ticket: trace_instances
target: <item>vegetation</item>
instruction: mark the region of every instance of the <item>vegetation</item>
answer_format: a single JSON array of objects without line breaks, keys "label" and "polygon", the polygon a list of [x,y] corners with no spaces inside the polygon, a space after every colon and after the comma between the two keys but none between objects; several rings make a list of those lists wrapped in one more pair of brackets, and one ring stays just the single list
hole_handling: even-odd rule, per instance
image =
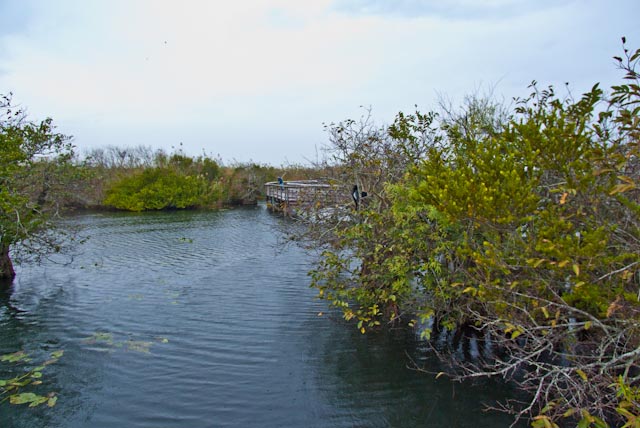
[{"label": "vegetation", "polygon": [[502,409],[520,417],[531,417],[532,427],[553,427],[572,420],[581,427],[640,426],[640,201],[639,196],[640,76],[636,70],[640,52],[624,50],[624,57],[615,57],[626,76],[607,96],[597,85],[578,100],[558,98],[552,88],[540,90],[534,81],[531,96],[517,101],[511,112],[485,99],[470,97],[460,111],[445,110],[442,114],[399,114],[393,125],[382,129],[369,126],[367,120],[330,125],[330,154],[334,154],[336,175],[368,192],[365,203],[342,208],[313,222],[303,238],[322,249],[321,261],[311,275],[320,296],[342,310],[345,319],[354,320],[362,333],[383,324],[432,320],[434,328],[461,331],[469,328],[491,349],[475,359],[461,359],[437,350],[457,367],[451,374],[456,379],[490,376],[511,380],[529,395],[527,401],[505,403]]},{"label": "vegetation", "polygon": [[215,209],[227,206],[254,204],[263,196],[263,184],[287,172],[293,177],[305,178],[314,173],[310,169],[292,166],[285,171],[269,166],[250,164],[224,165],[221,160],[204,155],[196,157],[188,157],[179,149],[170,154],[144,146],[130,148],[113,146],[92,150],[81,158],[74,152],[70,137],[57,133],[51,119],[35,122],[29,120],[23,110],[13,106],[9,95],[0,98],[0,278],[12,279],[15,275],[13,260],[36,259],[60,251],[74,239],[72,235],[56,227],[56,220],[61,212],[79,209],[112,209],[132,211],[180,209]]},{"label": "vegetation", "polygon": [[[59,350],[51,353],[50,358],[40,365],[28,369],[10,379],[0,379],[0,403],[8,400],[13,405],[27,404],[31,407],[36,407],[45,404],[49,407],[55,406],[57,402],[57,396],[55,392],[50,392],[45,395],[40,395],[33,392],[24,392],[25,389],[42,388],[38,386],[43,384],[43,372],[46,367],[57,362],[64,354],[64,350]],[[27,364],[31,362],[29,355],[22,351],[17,352],[0,356],[0,362],[5,363],[10,363],[18,365],[23,364]]]},{"label": "vegetation", "polygon": [[[574,422],[578,427],[640,426],[640,75],[637,70],[640,54],[624,48],[624,55],[615,58],[624,74],[623,82],[606,93],[597,85],[578,99],[558,97],[552,87],[541,89],[534,81],[531,94],[508,109],[483,97],[469,97],[460,109],[443,108],[439,113],[398,114],[391,126],[375,127],[368,112],[359,120],[327,125],[329,140],[326,160],[312,169],[290,167],[287,179],[324,178],[340,188],[352,189],[353,200],[326,211],[312,205],[300,221],[308,222],[296,238],[322,253],[311,275],[313,287],[363,333],[390,324],[419,325],[426,339],[436,329],[471,332],[487,346],[478,358],[460,358],[439,348],[434,350],[453,364],[452,378],[500,377],[515,383],[527,394],[526,400],[504,403],[500,409],[531,420],[533,427],[552,427]],[[262,184],[286,173],[258,164],[228,165],[208,156],[188,157],[180,149],[170,154],[144,147],[95,149],[82,160],[74,155],[69,137],[56,133],[51,119],[33,122],[5,96],[0,99],[0,278],[14,278],[12,257],[39,256],[60,250],[65,238],[54,226],[59,209],[104,208],[132,211],[221,207],[254,202],[261,196]],[[44,364],[12,379],[0,380],[0,395],[14,404],[55,405],[55,395],[41,396],[18,389],[38,383]],[[20,353],[2,356],[4,362],[25,362],[26,356]]]},{"label": "vegetation", "polygon": [[64,175],[51,172],[63,170],[74,154],[68,137],[56,132],[51,119],[35,122],[27,120],[25,113],[12,105],[10,96],[1,96],[0,101],[0,278],[13,278],[15,274],[9,251],[12,250],[13,257],[28,256],[37,257],[52,251],[59,251],[62,239],[61,235],[56,233],[52,220],[56,216],[58,206],[50,191],[56,180]]},{"label": "vegetation", "polygon": [[[113,184],[107,191],[103,204],[120,209],[135,211],[169,209],[178,209],[215,206],[221,199],[221,190],[219,184],[216,180],[218,171],[218,165],[207,158],[205,162],[194,164],[193,159],[175,154],[167,160],[165,165],[141,169],[128,176],[121,179]],[[212,171],[210,175],[201,172],[206,168]]]},{"label": "vegetation", "polygon": [[[107,208],[131,211],[177,209],[212,209],[228,206],[255,204],[257,200],[263,196],[263,184],[268,181],[274,181],[282,172],[274,167],[252,163],[244,164],[224,165],[222,161],[205,155],[194,157],[187,156],[179,149],[169,155],[162,150],[153,151],[150,147],[141,146],[130,148],[111,146],[104,149],[93,149],[82,162],[77,162],[78,168],[85,172],[85,180],[92,180],[92,186],[81,186],[80,194],[87,192],[78,205],[100,209]],[[288,169],[294,174],[304,177],[312,173],[307,169],[293,166]]]}]

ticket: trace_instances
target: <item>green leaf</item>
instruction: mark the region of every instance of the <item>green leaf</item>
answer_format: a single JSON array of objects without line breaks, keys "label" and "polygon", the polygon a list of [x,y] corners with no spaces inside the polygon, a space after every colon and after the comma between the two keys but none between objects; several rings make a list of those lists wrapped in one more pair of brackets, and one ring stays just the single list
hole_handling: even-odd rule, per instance
[{"label": "green leaf", "polygon": [[47,406],[49,407],[53,407],[56,405],[58,398],[58,397],[54,395],[55,396],[50,397],[47,402]]},{"label": "green leaf", "polygon": [[[33,393],[19,393],[21,394],[16,394],[9,397],[10,403],[18,405],[20,404],[33,403],[39,401],[43,397]],[[45,398],[46,401],[46,397]]]},{"label": "green leaf", "polygon": [[590,422],[588,419],[584,418],[583,418],[578,422],[577,427],[578,428],[589,428]]},{"label": "green leaf", "polygon": [[38,396],[38,398],[30,403],[29,407],[36,407],[48,401],[48,397],[44,396]]},{"label": "green leaf", "polygon": [[59,351],[52,352],[51,355],[52,358],[58,359],[63,356],[64,352],[64,350],[57,350]]},{"label": "green leaf", "polygon": [[30,361],[30,360],[27,354],[23,351],[18,351],[18,352],[2,355],[4,356],[0,357],[0,361],[5,362],[15,363],[16,362],[26,362]]},{"label": "green leaf", "polygon": [[136,341],[130,340],[126,342],[126,349],[129,351],[133,351],[143,353],[150,353],[150,348],[153,344],[152,342],[144,341]]}]

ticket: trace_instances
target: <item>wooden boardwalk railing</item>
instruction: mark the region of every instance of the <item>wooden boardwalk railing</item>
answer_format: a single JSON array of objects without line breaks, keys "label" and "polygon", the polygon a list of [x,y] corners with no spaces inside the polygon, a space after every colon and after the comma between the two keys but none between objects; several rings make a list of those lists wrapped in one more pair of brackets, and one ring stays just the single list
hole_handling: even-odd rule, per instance
[{"label": "wooden boardwalk railing", "polygon": [[267,205],[270,209],[282,212],[288,215],[296,214],[296,210],[303,210],[315,207],[320,208],[335,205],[344,200],[344,192],[340,192],[341,189],[328,183],[317,180],[301,180],[297,181],[282,181],[265,183],[265,190]]}]

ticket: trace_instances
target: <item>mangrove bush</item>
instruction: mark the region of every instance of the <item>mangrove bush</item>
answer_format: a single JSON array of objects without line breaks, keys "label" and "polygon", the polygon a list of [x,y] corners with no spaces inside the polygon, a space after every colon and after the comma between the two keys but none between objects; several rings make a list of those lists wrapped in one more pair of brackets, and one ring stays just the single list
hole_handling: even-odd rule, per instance
[{"label": "mangrove bush", "polygon": [[[511,111],[489,101],[472,97],[460,111],[441,114],[399,114],[391,127],[352,133],[355,121],[332,128],[330,149],[341,156],[339,165],[368,191],[367,202],[343,211],[321,226],[330,233],[312,229],[310,237],[323,250],[319,264],[311,273],[313,286],[363,332],[383,324],[431,320],[433,327],[452,330],[471,327],[487,346],[480,358],[458,360],[453,353],[439,353],[454,365],[453,378],[500,377],[516,383],[526,394],[526,399],[504,403],[501,409],[530,420],[533,427],[552,427],[573,422],[581,427],[640,426],[640,159],[640,76],[636,70],[640,52],[624,49],[624,56],[615,58],[624,74],[623,81],[606,93],[597,85],[578,99],[558,97],[552,87],[541,89],[533,82],[530,96],[517,100]],[[428,338],[431,329],[422,330]]]}]

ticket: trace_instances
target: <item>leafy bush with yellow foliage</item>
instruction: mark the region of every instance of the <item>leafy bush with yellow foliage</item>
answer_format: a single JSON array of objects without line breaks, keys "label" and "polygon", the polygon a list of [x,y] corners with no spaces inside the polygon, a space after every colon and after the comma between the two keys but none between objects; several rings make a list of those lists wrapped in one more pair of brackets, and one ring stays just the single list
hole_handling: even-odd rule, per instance
[{"label": "leafy bush with yellow foliage", "polygon": [[608,95],[597,84],[579,99],[557,97],[552,87],[541,91],[534,82],[530,96],[517,102],[513,111],[506,112],[490,102],[472,99],[462,111],[442,117],[439,122],[423,120],[427,115],[399,115],[393,125],[385,130],[384,139],[391,139],[399,150],[418,140],[428,148],[420,160],[408,162],[404,178],[386,181],[383,202],[373,195],[367,206],[336,227],[335,240],[327,247],[312,278],[321,295],[343,310],[346,319],[356,319],[362,331],[410,315],[435,319],[439,328],[471,327],[491,345],[492,353],[477,360],[455,360],[457,379],[494,375],[516,382],[529,396],[525,402],[505,403],[504,409],[519,417],[531,417],[532,427],[551,427],[571,421],[581,427],[640,426],[640,188],[640,76],[636,70],[640,52],[624,50],[624,57],[615,57],[626,76]]}]

